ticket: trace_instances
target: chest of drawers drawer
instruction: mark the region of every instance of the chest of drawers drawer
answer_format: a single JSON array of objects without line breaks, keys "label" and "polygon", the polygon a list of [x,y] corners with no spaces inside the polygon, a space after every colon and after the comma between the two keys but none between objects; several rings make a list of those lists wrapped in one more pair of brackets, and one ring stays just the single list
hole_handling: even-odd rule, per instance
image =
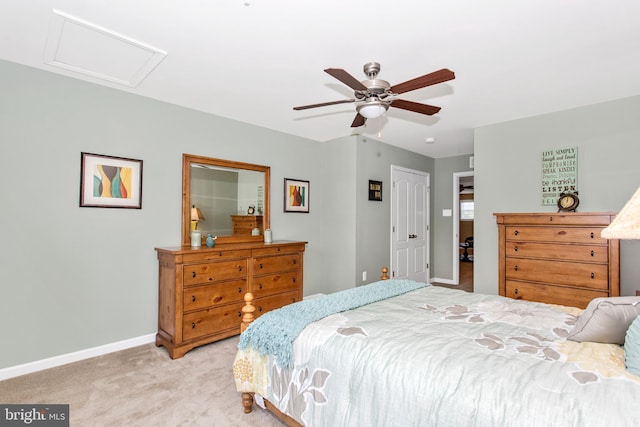
[{"label": "chest of drawers drawer", "polygon": [[514,280],[534,281],[572,286],[595,289],[607,289],[609,280],[607,265],[545,260],[531,259],[506,258],[506,278]]},{"label": "chest of drawers drawer", "polygon": [[299,252],[294,254],[287,254],[276,256],[257,257],[253,259],[253,269],[254,275],[260,275],[296,270],[300,269],[302,256]]},{"label": "chest of drawers drawer", "polygon": [[267,312],[301,300],[299,296],[297,291],[293,291],[289,292],[283,293],[277,295],[273,295],[261,298],[256,298],[254,301],[254,305],[256,309],[254,313],[256,318],[263,314]]},{"label": "chest of drawers drawer", "polygon": [[538,241],[560,243],[590,243],[607,244],[607,239],[600,238],[600,233],[603,227],[577,227],[559,226],[555,227],[527,226],[506,226],[506,233],[505,235],[507,240],[529,241]]},{"label": "chest of drawers drawer", "polygon": [[239,330],[242,316],[241,309],[245,303],[238,303],[187,313],[184,314],[182,323],[183,333],[182,335],[184,340],[189,340],[209,335],[214,333],[219,334],[228,330],[234,332]]},{"label": "chest of drawers drawer", "polygon": [[287,272],[272,274],[255,277],[251,290],[255,298],[259,298],[265,295],[284,292],[298,289],[301,278],[301,271],[299,270]]},{"label": "chest of drawers drawer", "polygon": [[247,278],[247,259],[235,260],[211,263],[195,264],[191,264],[185,265],[183,271],[184,277],[183,281],[185,286],[219,281],[237,278]]},{"label": "chest of drawers drawer", "polygon": [[541,302],[551,304],[556,304],[577,307],[586,307],[593,298],[602,297],[607,297],[609,293],[605,290],[601,291],[595,290],[581,290],[577,292],[575,287],[568,287],[518,281],[514,281],[506,280],[506,296],[510,298]]},{"label": "chest of drawers drawer", "polygon": [[557,260],[566,260],[590,262],[608,263],[608,245],[578,245],[516,241],[505,241],[505,255],[508,257],[531,258],[537,258]]},{"label": "chest of drawers drawer", "polygon": [[193,286],[184,289],[183,294],[183,309],[185,312],[222,305],[235,302],[242,302],[244,295],[248,290],[246,280],[242,279],[208,285]]}]

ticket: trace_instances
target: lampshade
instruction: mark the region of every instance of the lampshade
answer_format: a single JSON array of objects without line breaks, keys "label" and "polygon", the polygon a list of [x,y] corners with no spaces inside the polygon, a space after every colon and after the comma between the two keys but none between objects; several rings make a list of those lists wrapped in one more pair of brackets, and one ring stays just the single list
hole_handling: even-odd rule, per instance
[{"label": "lampshade", "polygon": [[366,103],[357,107],[357,110],[359,114],[368,119],[376,118],[381,116],[388,110],[388,105],[379,101],[370,101]]},{"label": "lampshade", "polygon": [[635,193],[618,214],[608,227],[602,230],[601,237],[609,239],[640,239],[640,187]]},{"label": "lampshade", "polygon": [[192,221],[196,221],[205,220],[205,219],[200,209],[195,207],[195,205],[193,205],[191,209],[191,219]]}]

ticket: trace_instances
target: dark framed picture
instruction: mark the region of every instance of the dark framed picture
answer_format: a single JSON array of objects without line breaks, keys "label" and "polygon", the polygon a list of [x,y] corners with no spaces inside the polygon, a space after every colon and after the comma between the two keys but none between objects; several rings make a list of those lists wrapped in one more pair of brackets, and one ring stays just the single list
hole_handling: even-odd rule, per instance
[{"label": "dark framed picture", "polygon": [[139,160],[105,155],[82,152],[81,157],[80,198],[80,207],[128,208],[141,209],[142,191],[142,175],[143,161]]},{"label": "dark framed picture", "polygon": [[373,201],[382,201],[382,181],[379,181],[369,180],[369,193],[368,200]]},{"label": "dark framed picture", "polygon": [[284,181],[284,212],[294,212],[309,213],[309,202],[310,198],[309,187],[309,181],[285,178]]}]

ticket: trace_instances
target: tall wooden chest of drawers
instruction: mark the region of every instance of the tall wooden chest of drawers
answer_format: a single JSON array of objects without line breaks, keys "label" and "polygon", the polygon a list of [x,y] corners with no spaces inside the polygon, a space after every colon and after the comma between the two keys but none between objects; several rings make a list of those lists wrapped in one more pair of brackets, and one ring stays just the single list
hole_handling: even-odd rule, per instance
[{"label": "tall wooden chest of drawers", "polygon": [[251,235],[254,228],[258,228],[260,230],[260,234],[264,234],[263,219],[262,215],[231,215],[232,223],[232,231],[233,235]]},{"label": "tall wooden chest of drawers", "polygon": [[499,242],[499,295],[513,298],[585,308],[593,298],[599,297],[618,296],[620,291],[619,254],[619,241],[600,238],[600,232],[615,218],[615,213],[496,213]]},{"label": "tall wooden chest of drawers", "polygon": [[158,332],[156,336],[156,345],[165,347],[173,359],[181,357],[194,347],[239,334],[245,293],[250,292],[254,295],[255,317],[303,298],[303,256],[306,242],[279,241],[269,244],[259,243],[244,243],[220,244],[213,247],[193,248],[189,247],[169,248],[156,248],[159,262],[159,291]]}]

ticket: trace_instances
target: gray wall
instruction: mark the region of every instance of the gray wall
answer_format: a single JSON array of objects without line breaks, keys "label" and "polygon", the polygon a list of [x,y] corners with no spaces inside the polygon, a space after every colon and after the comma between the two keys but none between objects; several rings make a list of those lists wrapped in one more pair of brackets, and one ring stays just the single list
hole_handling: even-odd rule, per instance
[{"label": "gray wall", "polygon": [[[541,158],[543,150],[578,146],[578,180],[580,204],[578,210],[583,212],[608,211],[618,212],[640,184],[640,168],[637,163],[640,156],[640,95],[615,101],[483,127],[475,130],[475,179],[476,211],[474,245],[474,291],[497,294],[497,228],[493,212],[555,212],[558,208],[541,205]],[[632,295],[640,286],[640,264],[637,260],[640,249],[640,241],[621,241],[621,295]]]},{"label": "gray wall", "polygon": [[[370,283],[379,280],[382,267],[390,267],[390,235],[391,165],[417,170],[430,173],[433,181],[434,159],[388,145],[372,139],[358,137],[356,155],[356,178],[353,182],[355,186],[356,213],[355,236],[356,254],[354,275],[356,284]],[[382,202],[368,200],[368,183],[370,179],[383,182],[383,193]],[[367,271],[367,281],[362,281],[362,271]],[[431,191],[430,205],[433,205],[433,191]]]},{"label": "gray wall", "polygon": [[[308,242],[304,262],[304,295],[332,292],[356,286],[354,267],[359,249],[367,252],[361,258],[374,260],[370,268],[366,261],[363,268],[377,270],[388,262],[388,244],[362,248],[356,248],[356,216],[362,214],[369,227],[378,229],[376,213],[358,207],[359,186],[355,175],[368,149],[359,149],[356,136],[328,142],[317,142],[188,109],[0,60],[0,157],[3,161],[0,170],[0,233],[4,243],[0,249],[0,318],[6,350],[0,354],[0,369],[155,333],[157,326],[157,259],[154,247],[179,246],[181,213],[181,154],[188,153],[271,166],[271,226],[275,240],[302,240]],[[82,151],[144,160],[142,210],[79,208],[80,155]],[[310,214],[283,212],[283,178],[310,180]],[[388,181],[388,163],[396,161],[415,168],[432,160],[375,142],[374,153],[384,153],[382,181]],[[371,179],[378,174],[362,173]]]},{"label": "gray wall", "polygon": [[432,182],[432,193],[434,197],[432,212],[432,234],[433,238],[432,253],[433,263],[432,278],[453,280],[453,216],[442,216],[443,209],[453,209],[453,173],[472,171],[469,167],[469,161],[470,155],[461,155],[453,157],[435,159],[435,178]]}]

